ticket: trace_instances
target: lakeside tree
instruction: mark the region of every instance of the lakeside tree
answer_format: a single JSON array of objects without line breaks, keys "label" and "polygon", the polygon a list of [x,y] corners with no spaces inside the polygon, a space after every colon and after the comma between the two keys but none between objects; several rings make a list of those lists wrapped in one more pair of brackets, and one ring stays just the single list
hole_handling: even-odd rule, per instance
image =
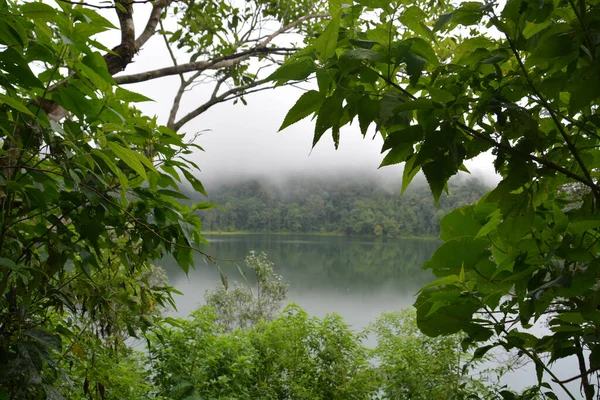
[{"label": "lakeside tree", "polygon": [[[145,385],[124,372],[124,365],[135,358],[123,341],[138,336],[156,321],[157,310],[172,303],[173,289],[166,285],[151,262],[171,253],[185,272],[193,265],[193,254],[203,242],[198,211],[211,206],[207,202],[182,206],[181,181],[188,181],[195,190],[206,195],[201,182],[194,176],[197,166],[186,157],[200,146],[187,140],[181,128],[214,105],[273,85],[265,79],[269,66],[297,49],[288,41],[280,40],[283,34],[318,31],[323,16],[318,3],[293,1],[251,1],[240,4],[220,1],[62,1],[52,2],[0,1],[0,265],[0,399],[73,398],[138,398]],[[139,111],[134,104],[150,100],[123,87],[130,83],[151,81],[175,74],[181,82],[165,125]],[[146,51],[150,40],[166,45],[174,66],[131,74],[123,73],[140,52]],[[191,89],[200,86],[208,93],[188,114],[179,114],[179,106]],[[102,32],[118,30],[120,39],[116,46],[103,41]],[[116,16],[116,27],[104,16]]]},{"label": "lakeside tree", "polygon": [[[600,369],[598,255],[600,187],[597,180],[600,154],[598,34],[600,27],[600,5],[594,1],[553,1],[509,0],[504,3],[486,2],[431,3],[414,5],[404,1],[361,0],[348,4],[333,0],[329,3],[331,19],[323,34],[298,55],[289,58],[272,79],[285,83],[299,69],[316,74],[319,88],[303,94],[284,119],[281,129],[311,114],[315,119],[314,144],[330,129],[337,147],[342,127],[357,119],[364,136],[373,125],[384,140],[382,166],[404,162],[403,191],[419,171],[423,171],[437,204],[449,178],[465,168],[463,162],[489,150],[495,155],[495,169],[504,179],[478,203],[458,209],[441,220],[441,238],[445,242],[425,265],[440,279],[422,289],[415,304],[419,328],[431,337],[466,332],[465,347],[476,346],[476,358],[497,347],[519,352],[534,362],[541,391],[549,398],[577,396],[565,384],[576,381],[586,399],[593,399],[599,390],[595,383]],[[568,357],[575,358],[579,371],[567,376],[557,376],[550,366],[556,361]],[[530,330],[533,325],[547,324],[548,333]]]},{"label": "lakeside tree", "polygon": [[284,281],[282,276],[274,271],[274,264],[269,260],[264,252],[258,253],[251,251],[245,258],[246,268],[237,265],[244,279],[242,284],[235,282],[230,285],[226,276],[221,273],[221,284],[217,288],[209,289],[205,294],[205,301],[207,306],[211,307],[216,316],[216,321],[224,332],[230,332],[237,329],[247,329],[258,324],[261,320],[269,321],[275,318],[281,310],[287,297],[288,283]]}]

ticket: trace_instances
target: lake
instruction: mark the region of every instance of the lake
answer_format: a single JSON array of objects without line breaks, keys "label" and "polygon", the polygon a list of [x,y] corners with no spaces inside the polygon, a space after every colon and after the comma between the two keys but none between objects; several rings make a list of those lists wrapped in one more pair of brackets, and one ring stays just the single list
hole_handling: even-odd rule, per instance
[{"label": "lake", "polygon": [[[251,250],[265,252],[270,260],[275,263],[275,269],[289,284],[288,300],[302,306],[309,314],[321,317],[328,313],[337,312],[355,329],[360,330],[384,311],[392,311],[410,306],[418,289],[433,279],[431,272],[420,270],[422,263],[429,258],[440,244],[437,240],[351,237],[304,235],[230,235],[206,236],[211,245],[202,249],[208,254],[227,259],[241,259]],[[203,296],[207,289],[216,287],[221,281],[218,269],[214,265],[205,263],[199,255],[196,260],[196,269],[190,271],[187,277],[174,261],[164,263],[170,283],[185,295],[176,297],[177,315],[185,316],[203,302]],[[222,261],[219,266],[230,281],[244,281],[234,264]]]},{"label": "lake", "polygon": [[[383,312],[401,309],[411,306],[418,289],[434,279],[430,270],[420,270],[421,265],[429,258],[441,243],[435,240],[414,239],[375,238],[303,235],[269,235],[252,234],[248,235],[206,235],[211,245],[201,249],[208,254],[225,259],[241,259],[251,250],[265,252],[270,260],[275,263],[275,270],[289,283],[288,300],[302,306],[309,314],[320,317],[333,312],[339,313],[354,330],[361,330]],[[204,302],[204,295],[207,289],[216,287],[221,281],[218,269],[197,256],[195,269],[186,276],[173,259],[165,259],[163,266],[167,272],[170,284],[182,292],[184,296],[176,296],[177,311],[170,314],[184,317]],[[503,382],[517,391],[535,383],[535,367],[529,365],[504,377]],[[561,376],[570,377],[576,369],[575,361],[571,358],[554,364],[553,369]],[[235,264],[222,261],[219,266],[230,282],[243,280]],[[559,388],[556,392],[560,399],[566,398]],[[574,385],[570,384],[575,395],[578,391]]]}]

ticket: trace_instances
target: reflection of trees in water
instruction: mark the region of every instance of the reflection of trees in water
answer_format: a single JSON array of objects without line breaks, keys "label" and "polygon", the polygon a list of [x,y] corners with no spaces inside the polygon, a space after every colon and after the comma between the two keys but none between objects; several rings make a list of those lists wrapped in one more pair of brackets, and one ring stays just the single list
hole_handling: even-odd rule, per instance
[{"label": "reflection of trees in water", "polygon": [[[278,271],[297,288],[312,287],[374,290],[383,287],[402,289],[417,288],[432,279],[431,272],[419,269],[440,244],[436,241],[412,239],[399,240],[395,239],[366,240],[359,238],[335,237],[295,236],[241,235],[222,237],[213,237],[212,245],[206,249],[211,254],[217,255],[222,258],[241,258],[250,250],[264,251],[275,264]],[[238,280],[240,275],[234,265],[221,264],[221,268],[231,279]],[[172,280],[183,273],[174,268],[167,268]],[[205,274],[207,269],[199,259],[197,265]]]}]

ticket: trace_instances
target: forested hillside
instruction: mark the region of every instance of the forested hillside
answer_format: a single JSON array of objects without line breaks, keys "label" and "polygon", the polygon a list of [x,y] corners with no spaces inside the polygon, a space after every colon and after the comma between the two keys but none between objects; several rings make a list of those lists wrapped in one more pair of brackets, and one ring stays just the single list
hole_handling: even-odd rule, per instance
[{"label": "forested hillside", "polygon": [[458,207],[475,202],[489,189],[479,180],[473,178],[449,184],[449,195],[443,195],[437,209],[426,185],[415,185],[400,196],[400,188],[389,188],[368,180],[347,178],[338,180],[309,178],[293,178],[282,185],[278,185],[254,180],[243,183],[238,182],[221,186],[210,192],[210,200],[223,207],[216,207],[203,214],[203,229],[207,231],[312,232],[388,236],[439,235],[439,221],[445,214]]}]

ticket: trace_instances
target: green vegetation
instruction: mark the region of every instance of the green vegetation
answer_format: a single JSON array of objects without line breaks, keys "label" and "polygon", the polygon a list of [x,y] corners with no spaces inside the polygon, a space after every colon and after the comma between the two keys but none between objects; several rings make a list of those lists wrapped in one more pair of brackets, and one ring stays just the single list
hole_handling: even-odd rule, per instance
[{"label": "green vegetation", "polygon": [[[420,170],[424,173],[437,204],[451,177],[465,168],[463,162],[491,149],[502,181],[476,204],[462,207],[442,218],[441,238],[445,242],[425,265],[439,280],[422,288],[416,302],[418,327],[431,337],[465,332],[464,348],[475,347],[475,359],[493,348],[518,351],[535,363],[540,389],[548,398],[577,396],[565,384],[574,381],[589,400],[599,393],[595,383],[600,367],[600,287],[599,283],[600,193],[598,162],[600,158],[600,73],[599,64],[600,5],[595,1],[561,1],[509,0],[505,2],[410,3],[401,1],[359,0],[351,4],[330,0],[331,19],[322,34],[280,68],[270,79],[282,84],[300,72],[317,75],[318,88],[304,93],[285,117],[281,129],[310,115],[315,118],[314,144],[330,129],[337,147],[342,127],[356,120],[365,136],[373,124],[384,140],[382,166],[404,162],[403,190]],[[555,361],[568,357],[576,360],[579,371],[560,377],[550,368]],[[535,323],[548,323],[548,333],[528,329]]]},{"label": "green vegetation", "polygon": [[[565,384],[574,382],[589,400],[598,394],[594,382],[600,370],[599,216],[600,98],[600,5],[595,1],[508,0],[504,3],[359,0],[351,3],[254,0],[237,7],[224,1],[115,1],[100,5],[58,0],[56,7],[42,2],[0,1],[0,399],[199,397],[270,396],[312,398],[363,398],[370,393],[439,393],[441,397],[474,398],[478,383],[416,379],[393,363],[430,367],[420,377],[441,371],[462,379],[464,375],[443,361],[448,352],[436,353],[436,346],[460,333],[464,350],[473,349],[473,363],[495,348],[518,352],[534,362],[539,386],[521,397],[558,398],[555,388],[570,399],[576,396]],[[337,316],[316,320],[297,309],[247,330],[222,331],[213,310],[203,309],[186,323],[161,317],[160,308],[172,303],[172,290],[152,262],[170,253],[186,273],[193,264],[193,253],[202,254],[201,214],[211,203],[187,204],[179,186],[183,179],[198,193],[206,194],[188,155],[199,146],[186,140],[180,129],[214,105],[268,87],[293,84],[315,75],[317,87],[304,93],[284,119],[283,128],[312,114],[315,118],[314,144],[330,129],[337,147],[341,128],[356,119],[365,136],[373,125],[384,140],[382,165],[404,163],[403,192],[418,172],[423,171],[437,205],[452,176],[465,169],[463,162],[491,149],[502,182],[475,204],[458,208],[440,219],[443,244],[425,265],[439,279],[421,289],[415,305],[419,333],[403,328],[390,335],[387,317],[375,327],[382,373],[368,363],[368,354]],[[176,75],[180,82],[165,126],[136,109],[134,104],[150,100],[120,86],[157,79]],[[163,37],[174,66],[117,77],[154,35]],[[376,230],[377,210],[344,208],[351,214],[346,230],[359,233],[405,234],[399,223]],[[97,35],[116,27],[95,10],[100,6],[117,15],[121,42],[111,50]],[[186,115],[179,115],[183,97],[201,82],[214,83],[204,103],[190,104]],[[128,339],[147,335],[155,369],[147,372],[143,358],[126,344]],[[302,210],[287,211],[289,223],[280,219],[279,229],[303,230],[317,223],[302,221]],[[579,371],[559,378],[551,364],[568,356],[576,360]],[[299,33],[304,39],[303,49],[273,42],[284,33]],[[134,21],[134,9],[147,6],[147,21]],[[266,80],[267,65],[285,59],[285,63]],[[412,347],[411,334],[419,335],[430,347]],[[529,330],[535,322],[549,324],[548,333]],[[173,48],[186,51],[186,60],[178,60]],[[167,31],[161,23],[169,15],[173,22]],[[434,233],[434,216],[424,222]],[[428,354],[438,355],[439,364],[428,361]],[[264,37],[263,26],[277,28]],[[518,397],[502,390],[504,400]],[[290,342],[288,334],[304,339]]]},{"label": "green vegetation", "polygon": [[251,251],[245,258],[251,277],[254,281],[251,288],[245,272],[241,271],[245,281],[245,285],[235,283],[230,287],[227,277],[221,273],[222,285],[215,289],[209,289],[205,295],[206,304],[213,309],[220,325],[224,331],[229,332],[235,329],[246,329],[262,320],[269,321],[273,319],[281,309],[284,301],[287,297],[287,284],[281,275],[274,273],[273,263],[269,261],[264,253],[257,254]]},{"label": "green vegetation", "polygon": [[[418,331],[413,310],[384,314],[362,333],[353,332],[336,313],[322,318],[311,317],[297,305],[289,304],[278,317],[275,312],[283,303],[287,286],[264,255],[251,253],[247,260],[249,284],[228,289],[226,280],[216,289],[206,293],[207,302],[217,307],[204,306],[193,312],[188,319],[169,319],[154,328],[149,338],[149,354],[150,376],[156,395],[176,400],[197,398],[218,399],[340,399],[394,399],[407,398],[419,400],[440,399],[497,399],[498,384],[490,381],[500,370],[474,372],[476,364],[466,365],[461,360],[460,337],[456,335],[440,338],[430,338]],[[371,350],[362,343],[371,337],[377,344]]]},{"label": "green vegetation", "polygon": [[[483,381],[472,379],[460,366],[460,349],[458,337],[430,338],[420,333],[416,327],[414,312],[408,311],[385,314],[365,333],[355,334],[336,313],[322,318],[310,317],[298,306],[290,304],[279,317],[269,322],[261,321],[250,329],[226,333],[217,322],[217,317],[209,307],[203,307],[193,313],[189,320],[172,320],[161,325],[155,336],[151,336],[150,355],[154,382],[158,395],[174,400],[198,398],[217,399],[339,399],[394,399],[409,398],[419,400],[444,399],[501,399],[494,391],[493,385],[485,386]],[[372,350],[361,344],[368,332],[377,338],[377,347]]]},{"label": "green vegetation", "polygon": [[[128,344],[162,319],[159,310],[172,303],[174,293],[152,263],[170,253],[186,273],[204,241],[198,211],[211,207],[211,203],[183,204],[179,185],[183,181],[205,196],[203,185],[195,176],[198,167],[188,156],[200,147],[178,130],[216,103],[243,96],[249,88],[269,87],[266,81],[249,69],[250,57],[267,56],[268,63],[294,51],[268,46],[279,34],[306,32],[322,15],[303,17],[318,9],[300,1],[273,4],[269,1],[246,2],[241,9],[222,2],[141,1],[116,0],[112,2],[25,2],[0,0],[0,399],[106,399],[141,398],[149,389],[138,373],[145,368]],[[139,111],[134,105],[151,99],[123,88],[125,84],[151,80],[170,75],[180,76],[180,85],[166,126]],[[124,70],[153,35],[165,40],[165,46],[187,50],[188,61],[172,59],[176,69],[146,69],[142,75],[114,75]],[[211,99],[191,107],[192,113],[180,116],[178,105],[191,86],[208,79],[218,84]],[[112,35],[100,35],[114,29],[120,30],[120,43],[112,49],[106,46]],[[276,34],[260,39],[263,24],[282,25]],[[162,20],[169,14],[171,32],[162,28]],[[117,17],[118,27],[105,18],[105,11]]]},{"label": "green vegetation", "polygon": [[451,184],[448,196],[442,196],[438,208],[436,208],[426,186],[416,186],[400,196],[397,190],[359,180],[331,181],[306,178],[289,180],[280,187],[257,181],[227,185],[211,191],[210,199],[224,208],[214,208],[203,214],[203,229],[207,231],[220,232],[232,231],[341,234],[409,237],[414,236],[439,236],[439,220],[449,212],[459,207],[476,201],[489,189],[477,180],[469,179],[463,183]]}]

